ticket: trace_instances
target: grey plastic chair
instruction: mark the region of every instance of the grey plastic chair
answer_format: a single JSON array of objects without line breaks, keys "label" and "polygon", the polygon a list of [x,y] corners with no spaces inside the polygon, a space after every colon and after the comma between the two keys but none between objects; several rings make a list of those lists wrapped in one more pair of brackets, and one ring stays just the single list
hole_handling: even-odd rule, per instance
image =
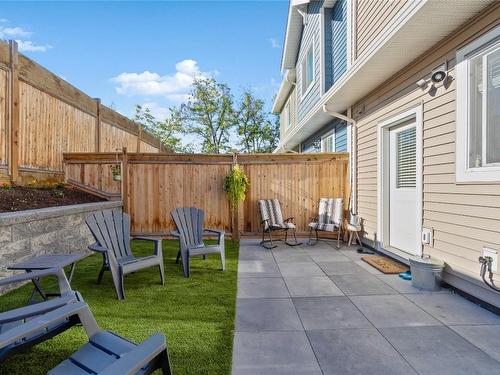
[{"label": "grey plastic chair", "polygon": [[58,280],[59,288],[61,296],[50,300],[11,310],[10,311],[0,312],[0,361],[18,351],[35,345],[51,338],[76,324],[80,323],[77,316],[73,316],[60,320],[56,323],[42,329],[34,329],[30,331],[30,335],[19,337],[15,340],[8,340],[13,334],[13,332],[19,332],[20,328],[28,322],[36,319],[49,312],[64,306],[79,302],[83,300],[79,293],[71,290],[70,286],[63,269],[53,269],[41,270],[17,275],[0,280],[0,286],[2,286],[50,276],[56,276]]},{"label": "grey plastic chair", "polygon": [[58,308],[26,322],[0,335],[0,347],[7,347],[21,341],[29,339],[32,335],[59,325],[68,320],[81,322],[90,341],[68,358],[47,373],[51,375],[80,375],[97,374],[101,375],[150,374],[157,369],[161,369],[163,374],[171,375],[171,370],[165,336],[161,334],[155,334],[138,346],[130,341],[112,332],[100,330],[87,304],[83,302],[76,302]]},{"label": "grey plastic chair", "polygon": [[[103,255],[103,264],[98,277],[98,284],[102,279],[103,273],[107,270],[111,271],[114,284],[118,299],[121,300],[125,299],[124,282],[124,275],[143,269],[155,266],[159,267],[161,282],[162,286],[164,283],[164,269],[161,239],[148,237],[130,236],[130,216],[119,209],[99,211],[87,217],[86,222],[96,241],[97,242],[88,248]],[[137,257],[132,254],[130,243],[131,240],[146,240],[154,243],[154,255],[141,257]]]},{"label": "grey plastic chair", "polygon": [[[280,231],[285,233],[284,240],[285,243],[290,246],[302,245],[297,241],[296,234],[296,225],[293,223],[294,217],[283,219],[283,216],[280,204],[278,199],[266,199],[258,201],[260,214],[261,214],[262,239],[260,244],[267,249],[271,249],[277,247],[273,242],[272,232]],[[288,241],[288,231],[292,231],[294,238],[294,243]],[[269,239],[265,240],[265,233],[268,233]],[[270,243],[270,246],[266,246],[265,243]]]},{"label": "grey plastic chair", "polygon": [[[337,248],[340,248],[340,238],[342,229],[343,213],[343,198],[320,198],[318,217],[312,218],[309,224],[310,229],[309,238],[309,245],[313,245],[319,241],[318,231],[333,232],[337,232]],[[315,239],[313,242],[312,235],[313,229],[315,232]]]},{"label": "grey plastic chair", "polygon": [[[224,232],[219,230],[207,229],[203,229],[204,217],[204,211],[194,207],[186,207],[182,208],[177,208],[172,211],[171,215],[179,233],[180,249],[184,273],[184,277],[188,278],[190,275],[189,257],[194,256],[198,256],[212,254],[220,254],[222,267],[223,272],[225,269],[225,255]],[[218,236],[217,244],[213,245],[206,245],[203,240],[203,236],[208,233],[214,234]]]}]

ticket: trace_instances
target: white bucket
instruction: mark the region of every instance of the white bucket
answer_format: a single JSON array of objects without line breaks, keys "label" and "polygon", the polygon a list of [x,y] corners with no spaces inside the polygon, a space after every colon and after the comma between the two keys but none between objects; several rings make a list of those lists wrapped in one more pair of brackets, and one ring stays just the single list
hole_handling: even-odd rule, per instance
[{"label": "white bucket", "polygon": [[442,271],[444,267],[444,261],[430,257],[424,258],[417,257],[419,258],[409,258],[410,262],[412,279],[412,285],[417,288],[430,291],[438,291],[441,287],[441,283]]}]

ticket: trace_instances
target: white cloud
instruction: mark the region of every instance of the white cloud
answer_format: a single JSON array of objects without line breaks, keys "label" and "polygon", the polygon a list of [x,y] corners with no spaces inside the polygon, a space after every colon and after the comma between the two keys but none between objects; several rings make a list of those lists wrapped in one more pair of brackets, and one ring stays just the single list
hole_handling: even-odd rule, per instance
[{"label": "white cloud", "polygon": [[21,37],[26,38],[30,38],[32,34],[32,32],[27,31],[20,27],[0,27],[0,37],[3,38],[17,38]]},{"label": "white cloud", "polygon": [[115,91],[119,94],[132,96],[137,95],[163,96],[172,101],[177,103],[185,101],[188,97],[189,90],[193,82],[196,77],[208,77],[214,74],[200,71],[197,61],[186,59],[175,64],[175,73],[164,75],[163,76],[155,72],[145,71],[141,73],[122,73],[110,80],[117,85]]},{"label": "white cloud", "polygon": [[52,48],[52,46],[47,44],[43,45],[40,45],[33,42],[29,40],[25,41],[21,40],[16,40],[18,44],[19,51],[24,52],[28,51],[33,52],[46,52],[47,50]]},{"label": "white cloud", "polygon": [[277,39],[273,38],[269,38],[268,40],[271,45],[272,48],[279,48],[277,49],[281,48],[281,46],[279,42],[278,43]]}]

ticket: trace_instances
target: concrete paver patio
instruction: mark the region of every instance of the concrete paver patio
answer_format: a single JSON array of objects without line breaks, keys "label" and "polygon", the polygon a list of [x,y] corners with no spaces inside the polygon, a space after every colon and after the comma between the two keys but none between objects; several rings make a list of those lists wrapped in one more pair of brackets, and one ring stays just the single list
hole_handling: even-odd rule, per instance
[{"label": "concrete paver patio", "polygon": [[330,374],[491,374],[500,372],[500,317],[445,289],[437,293],[424,292],[412,287],[410,282],[402,280],[396,275],[385,275],[361,261],[355,247],[343,247],[338,251],[333,243],[321,242],[314,246],[287,247],[283,243],[271,251],[260,247],[257,240],[241,240],[240,245],[236,328],[233,353],[233,375]]}]

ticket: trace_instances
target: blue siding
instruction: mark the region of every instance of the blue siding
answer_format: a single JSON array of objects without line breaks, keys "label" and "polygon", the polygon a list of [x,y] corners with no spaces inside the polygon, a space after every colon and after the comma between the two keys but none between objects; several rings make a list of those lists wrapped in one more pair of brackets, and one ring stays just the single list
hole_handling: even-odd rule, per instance
[{"label": "blue siding", "polygon": [[307,153],[308,152],[321,152],[321,138],[326,135],[330,133],[334,130],[335,132],[335,152],[347,152],[347,127],[346,122],[338,119],[337,119],[330,122],[324,126],[318,131],[304,141],[301,146],[301,152]]},{"label": "blue siding", "polygon": [[324,22],[324,32],[325,36],[324,53],[325,65],[324,69],[325,79],[325,92],[332,86],[332,79],[333,75],[331,74],[332,70],[332,52],[331,54],[332,46],[332,25],[331,27],[332,21],[332,9],[325,9],[324,16],[325,17]]},{"label": "blue siding", "polygon": [[331,75],[328,79],[330,86],[327,86],[327,89],[336,82],[347,70],[347,0],[337,0],[331,11],[331,40],[332,38],[331,47],[331,70],[326,72],[327,76],[329,71]]},{"label": "blue siding", "polygon": [[[313,1],[309,3],[307,10],[308,15],[307,22],[302,32],[301,41],[296,67],[297,75],[296,88],[297,86],[297,122],[299,123],[319,100],[321,95],[320,90],[321,75],[320,70],[320,35],[321,16],[320,12],[323,0],[319,1]],[[314,47],[314,81],[310,89],[305,96],[302,96],[302,80],[301,63],[306,54],[311,43]]]}]

